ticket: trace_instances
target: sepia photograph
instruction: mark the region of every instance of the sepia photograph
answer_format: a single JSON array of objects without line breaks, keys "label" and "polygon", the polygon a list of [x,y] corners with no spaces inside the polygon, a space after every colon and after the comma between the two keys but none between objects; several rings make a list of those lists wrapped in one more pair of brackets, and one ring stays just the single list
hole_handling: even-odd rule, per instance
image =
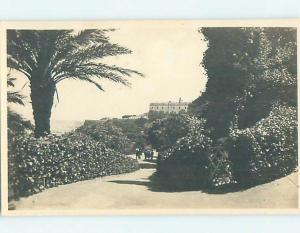
[{"label": "sepia photograph", "polygon": [[297,72],[297,21],[244,23],[237,21],[165,20],[124,20],[118,21],[30,23],[13,23],[5,25],[5,51],[0,55],[6,59],[5,70],[1,69],[2,85],[6,86],[6,93],[1,92],[1,97],[6,99],[7,108],[1,110],[1,116],[7,121],[1,135],[8,140],[1,145],[2,169],[2,187],[7,195],[2,195],[2,212],[7,215],[64,214],[117,214],[204,213],[264,211],[298,211],[298,167]]}]

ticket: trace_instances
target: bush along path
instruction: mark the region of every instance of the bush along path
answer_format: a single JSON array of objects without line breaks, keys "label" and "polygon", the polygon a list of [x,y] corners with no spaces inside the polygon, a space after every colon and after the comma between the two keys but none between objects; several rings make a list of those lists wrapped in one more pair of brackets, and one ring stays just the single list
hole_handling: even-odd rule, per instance
[{"label": "bush along path", "polygon": [[46,137],[37,139],[26,134],[15,136],[10,143],[9,164],[9,183],[11,194],[11,198],[21,197],[31,195],[55,186],[111,175],[119,174],[134,171],[140,168],[138,163],[133,159],[123,155],[107,146],[105,142],[100,142],[96,141],[84,134],[71,132],[60,136],[50,135]]},{"label": "bush along path", "polygon": [[133,172],[128,173],[97,178],[51,188],[26,198],[22,198],[18,201],[11,202],[10,206],[17,210],[48,210],[53,209],[57,210],[84,209],[98,210],[105,209],[115,209],[119,210],[126,209],[150,209],[207,208],[297,208],[297,174],[294,173],[288,176],[266,184],[261,185],[245,190],[221,194],[215,193],[208,193],[201,191],[176,191],[168,190],[156,183],[154,177],[156,163],[140,160],[139,161],[141,169]]}]

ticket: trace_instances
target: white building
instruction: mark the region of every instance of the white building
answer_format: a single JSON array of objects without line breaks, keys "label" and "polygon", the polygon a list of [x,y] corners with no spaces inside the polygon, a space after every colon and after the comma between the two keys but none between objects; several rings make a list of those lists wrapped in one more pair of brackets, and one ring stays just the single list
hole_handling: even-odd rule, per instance
[{"label": "white building", "polygon": [[182,100],[180,97],[178,102],[174,102],[168,101],[170,102],[156,103],[150,103],[149,111],[155,111],[167,113],[180,113],[178,112],[183,111],[187,112],[188,108],[189,102],[182,102]]}]

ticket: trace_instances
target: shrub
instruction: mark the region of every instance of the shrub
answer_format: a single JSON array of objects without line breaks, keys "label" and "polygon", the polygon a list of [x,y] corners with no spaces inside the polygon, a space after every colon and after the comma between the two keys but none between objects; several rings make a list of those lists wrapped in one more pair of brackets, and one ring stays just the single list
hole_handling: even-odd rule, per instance
[{"label": "shrub", "polygon": [[18,134],[18,132],[32,132],[34,128],[30,121],[24,119],[22,116],[8,108],[7,117],[7,123],[8,135],[11,135]]},{"label": "shrub", "polygon": [[[12,151],[14,143],[13,142],[15,138],[21,135],[25,134],[29,134],[33,132],[33,128],[34,128],[30,122],[25,120],[18,114],[12,111],[8,108],[8,117],[7,121],[8,125],[7,129],[8,141],[8,151]],[[15,161],[16,155],[14,154],[10,154],[8,158],[8,169],[9,173],[8,180],[9,187],[8,188],[9,191],[8,196],[9,200],[13,198],[16,195],[14,187],[15,185],[17,175],[16,174],[17,169]]]},{"label": "shrub", "polygon": [[23,196],[30,195],[55,186],[85,180],[92,179],[98,177],[123,173],[130,172],[138,169],[138,163],[134,160],[119,153],[107,147],[104,143],[95,141],[88,136],[84,134],[76,132],[77,133],[69,133],[59,136],[50,135],[46,137],[37,139],[27,134],[20,135],[11,140],[11,144],[9,154],[12,169],[9,170],[9,176],[10,186],[15,190],[16,196]]},{"label": "shrub", "polygon": [[188,129],[188,133],[184,136],[180,138],[169,148],[159,154],[157,170],[160,177],[165,180],[168,185],[174,188],[203,188],[209,186],[218,186],[230,183],[233,181],[228,157],[220,157],[220,151],[214,146],[213,142],[204,129],[205,121],[197,119],[193,117],[189,117]]},{"label": "shrub", "polygon": [[127,145],[125,151],[127,154],[131,154],[135,153],[135,149],[143,147],[148,144],[146,140],[146,129],[149,123],[148,119],[143,118],[140,118],[136,119],[113,119],[111,120],[112,124],[113,124],[121,129],[124,135],[128,138],[130,142]]},{"label": "shrub", "polygon": [[162,111],[156,111],[150,110],[148,113],[148,119],[150,122],[154,122],[156,120],[164,118],[169,116],[169,113],[165,113]]},{"label": "shrub", "polygon": [[126,151],[127,146],[130,142],[128,138],[123,133],[121,128],[116,126],[110,121],[101,121],[86,125],[80,127],[75,131],[77,132],[89,136],[96,141],[101,143],[105,145],[106,147],[117,151],[121,153],[126,154],[127,149]]},{"label": "shrub", "polygon": [[156,149],[161,150],[165,150],[175,145],[178,139],[186,135],[189,131],[191,126],[192,128],[195,121],[199,121],[195,118],[185,114],[174,114],[161,119],[154,121],[148,130],[148,137],[149,141]]},{"label": "shrub", "polygon": [[294,171],[297,166],[297,112],[296,107],[290,107],[277,104],[273,106],[269,116],[256,123],[253,127],[240,130],[235,130],[230,134],[233,141],[231,151],[232,149],[231,158],[233,163],[234,173],[237,179],[241,183],[249,183],[266,182],[286,175]]},{"label": "shrub", "polygon": [[159,155],[159,159],[157,171],[161,178],[168,180],[169,184],[170,185],[177,188],[184,187],[192,187],[200,185],[201,186],[206,185],[210,173],[209,164],[209,154],[206,148],[210,148],[211,140],[199,132],[195,132],[179,139],[175,145],[163,152]]}]

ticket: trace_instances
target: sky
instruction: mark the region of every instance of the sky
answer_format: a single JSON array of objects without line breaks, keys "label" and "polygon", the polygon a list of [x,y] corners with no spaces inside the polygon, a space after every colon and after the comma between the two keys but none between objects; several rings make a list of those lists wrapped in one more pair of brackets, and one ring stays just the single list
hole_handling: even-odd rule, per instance
[{"label": "sky", "polygon": [[[203,56],[203,52],[207,49],[207,45],[202,36],[198,31],[199,26],[192,23],[162,23],[158,21],[152,22],[145,22],[141,21],[137,23],[131,22],[121,24],[105,25],[103,27],[112,27],[118,29],[108,34],[111,38],[111,42],[117,43],[132,50],[132,54],[106,58],[101,61],[108,64],[112,64],[126,68],[134,69],[144,74],[145,77],[140,77],[135,75],[129,78],[132,87],[128,87],[105,80],[99,82],[105,90],[104,92],[99,91],[95,86],[84,82],[73,80],[64,80],[58,84],[59,103],[56,98],[52,111],[52,120],[77,120],[81,121],[89,119],[100,119],[104,117],[120,117],[127,114],[140,114],[148,112],[150,102],[158,102],[177,101],[181,97],[183,101],[193,101],[204,91],[206,82],[207,81],[205,71],[200,64]],[[28,97],[25,107],[19,106],[13,106],[14,110],[20,113],[23,117],[32,121],[33,117],[30,101],[28,80],[20,74],[13,72],[12,75],[17,76],[18,80],[16,90],[22,89],[22,93]]]}]

